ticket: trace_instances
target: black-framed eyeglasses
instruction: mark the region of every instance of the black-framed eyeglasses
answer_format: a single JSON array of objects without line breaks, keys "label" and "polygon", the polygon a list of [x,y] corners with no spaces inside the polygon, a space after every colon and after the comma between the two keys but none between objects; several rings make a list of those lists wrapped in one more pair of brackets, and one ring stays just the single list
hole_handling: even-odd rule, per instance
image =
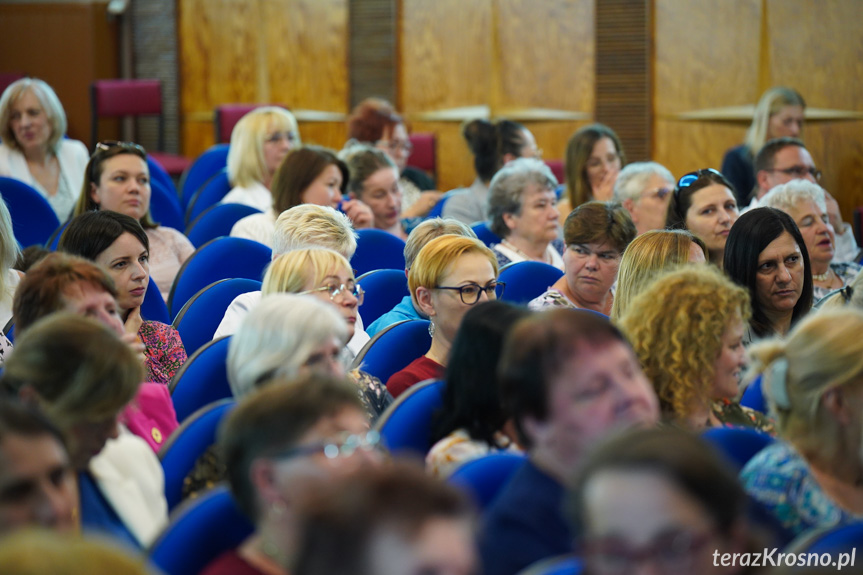
[{"label": "black-framed eyeglasses", "polygon": [[503,295],[506,283],[494,281],[484,286],[475,283],[471,283],[461,286],[438,286],[433,289],[457,291],[463,303],[467,305],[474,305],[479,301],[482,293],[486,293],[488,299],[497,299]]},{"label": "black-framed eyeglasses", "polygon": [[775,168],[764,171],[773,172],[779,172],[792,177],[795,179],[804,179],[807,175],[811,175],[815,180],[820,182],[822,175],[822,171],[813,167],[799,166],[800,165],[787,168],[779,169]]},{"label": "black-framed eyeglasses", "polygon": [[274,455],[272,459],[289,459],[322,453],[327,459],[332,460],[345,457],[349,457],[359,451],[370,452],[383,449],[380,433],[374,429],[362,434],[354,434],[344,433],[336,440],[301,446],[296,447]]},{"label": "black-framed eyeglasses", "polygon": [[357,306],[362,305],[364,298],[364,291],[362,287],[353,280],[349,281],[340,285],[332,284],[300,292],[298,295],[305,295],[317,292],[326,291],[333,302],[337,302],[343,298],[345,294],[350,294],[357,299]]},{"label": "black-framed eyeglasses", "polygon": [[592,568],[591,570],[603,575],[623,575],[633,572],[642,562],[652,560],[659,564],[663,573],[674,574],[690,574],[694,555],[706,546],[714,536],[710,530],[702,533],[687,532],[669,533],[641,548],[632,548],[627,545],[616,542],[600,541],[590,541],[582,543],[580,551],[586,561]]}]

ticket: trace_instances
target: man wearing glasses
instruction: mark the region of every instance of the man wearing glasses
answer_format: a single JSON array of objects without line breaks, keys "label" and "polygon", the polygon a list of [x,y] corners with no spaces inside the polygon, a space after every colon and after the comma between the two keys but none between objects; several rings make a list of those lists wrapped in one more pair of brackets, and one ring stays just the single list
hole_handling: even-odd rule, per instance
[{"label": "man wearing glasses", "polygon": [[[775,187],[795,179],[804,179],[816,184],[820,182],[822,173],[816,167],[810,154],[801,140],[789,137],[784,137],[769,140],[757,155],[754,164],[756,184],[751,203],[742,212],[759,207],[761,198]],[[843,222],[837,201],[825,190],[827,203],[827,212],[836,235],[836,240],[834,261],[841,262],[854,261],[859,251],[851,225]]]},{"label": "man wearing glasses", "polygon": [[638,235],[650,230],[665,228],[668,206],[675,184],[675,179],[668,169],[655,162],[636,162],[625,166],[618,175],[614,188],[614,199],[622,204],[625,209],[629,212],[636,227]]}]

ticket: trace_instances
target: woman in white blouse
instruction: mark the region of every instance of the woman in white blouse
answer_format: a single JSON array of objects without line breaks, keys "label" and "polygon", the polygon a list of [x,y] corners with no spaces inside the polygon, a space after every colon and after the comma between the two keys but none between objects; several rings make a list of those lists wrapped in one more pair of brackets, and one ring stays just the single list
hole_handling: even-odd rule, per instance
[{"label": "woman in white blouse", "polygon": [[41,80],[33,78],[24,78],[9,85],[0,98],[0,176],[11,177],[30,185],[46,198],[61,222],[67,220],[71,214],[80,190],[89,156],[87,149],[82,142],[63,138],[67,127],[66,115],[56,94],[48,84]]}]

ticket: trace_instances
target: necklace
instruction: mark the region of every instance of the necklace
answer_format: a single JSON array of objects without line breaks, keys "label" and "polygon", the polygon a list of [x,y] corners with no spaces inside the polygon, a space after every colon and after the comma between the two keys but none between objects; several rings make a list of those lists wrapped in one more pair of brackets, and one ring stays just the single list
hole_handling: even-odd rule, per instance
[{"label": "necklace", "polygon": [[829,268],[828,269],[825,273],[821,274],[813,274],[813,280],[819,282],[823,282],[827,280],[830,276],[833,269]]},{"label": "necklace", "polygon": [[513,244],[507,239],[503,239],[501,243],[527,260],[535,261],[539,261],[545,263],[551,264],[551,259],[547,251],[545,252],[543,257],[541,258],[532,257],[521,250]]}]

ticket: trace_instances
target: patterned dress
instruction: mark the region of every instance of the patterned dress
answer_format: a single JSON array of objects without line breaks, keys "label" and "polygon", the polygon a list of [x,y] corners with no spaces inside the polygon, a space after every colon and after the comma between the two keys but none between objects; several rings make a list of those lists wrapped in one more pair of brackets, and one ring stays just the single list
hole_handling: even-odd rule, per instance
[{"label": "patterned dress", "polygon": [[[829,266],[843,283],[843,287],[848,285],[854,280],[861,270],[861,266],[853,262],[844,262],[846,263],[833,262]],[[816,303],[823,298],[834,291],[834,289],[821,287],[813,284],[814,291],[813,294],[813,302]]]},{"label": "patterned dress", "polygon": [[747,427],[752,428],[772,436],[776,436],[775,426],[774,422],[768,417],[762,413],[747,407],[742,406],[738,403],[727,399],[716,399],[712,405],[712,411],[717,420],[721,422],[723,427]]},{"label": "patterned dress", "polygon": [[160,322],[150,321],[144,321],[139,329],[138,334],[145,346],[146,365],[147,373],[146,381],[168,384],[174,375],[188,358],[179,334],[173,327]]},{"label": "patterned dress", "polygon": [[433,476],[444,479],[453,473],[458,467],[467,462],[484,456],[494,452],[504,452],[521,454],[522,450],[502,432],[495,432],[493,444],[471,438],[466,429],[458,429],[436,442],[426,457],[426,469]]}]

